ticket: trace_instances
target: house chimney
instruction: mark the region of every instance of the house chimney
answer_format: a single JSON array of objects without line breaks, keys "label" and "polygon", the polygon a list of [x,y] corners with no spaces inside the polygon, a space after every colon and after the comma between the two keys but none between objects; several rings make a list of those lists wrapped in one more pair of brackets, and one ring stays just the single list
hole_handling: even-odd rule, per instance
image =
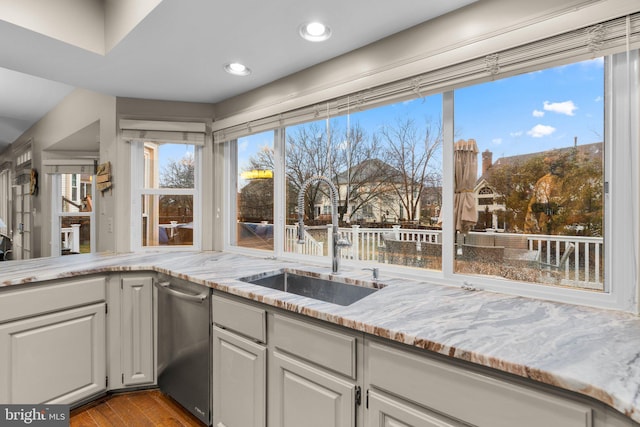
[{"label": "house chimney", "polygon": [[484,175],[492,165],[492,152],[487,149],[482,153],[482,175]]}]

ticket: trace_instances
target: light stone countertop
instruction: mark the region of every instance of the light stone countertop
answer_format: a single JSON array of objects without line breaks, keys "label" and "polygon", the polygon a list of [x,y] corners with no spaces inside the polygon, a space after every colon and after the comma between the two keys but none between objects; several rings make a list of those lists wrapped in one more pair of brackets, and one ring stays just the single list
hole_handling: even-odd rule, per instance
[{"label": "light stone countertop", "polygon": [[[381,280],[385,287],[350,306],[340,306],[242,282],[236,279],[285,268],[290,268],[313,272],[328,279],[330,268],[221,252],[157,252],[153,253],[77,255],[0,263],[0,288],[35,282],[106,272],[139,271],[157,271],[208,286],[212,288],[364,332],[538,381],[592,397],[602,402],[640,423],[640,317],[626,313],[481,291],[473,291],[405,279],[385,277],[383,269]],[[370,280],[371,272],[347,268],[339,275],[354,282]]]}]

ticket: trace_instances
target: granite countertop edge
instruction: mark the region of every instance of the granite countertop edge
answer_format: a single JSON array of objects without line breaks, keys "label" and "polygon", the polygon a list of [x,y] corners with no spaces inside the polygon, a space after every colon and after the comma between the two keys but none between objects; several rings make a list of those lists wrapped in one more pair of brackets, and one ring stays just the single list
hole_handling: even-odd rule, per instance
[{"label": "granite countertop edge", "polygon": [[[284,268],[303,270],[321,277],[331,277],[328,267],[221,252],[145,252],[118,254],[106,253],[35,259],[0,263],[0,288],[100,273],[136,271],[153,271],[188,280],[224,292],[383,338],[519,376],[591,397],[613,408],[636,422],[640,422],[640,318],[634,314],[481,291],[470,291],[456,287],[432,284],[422,281],[381,276],[384,288],[349,306],[339,306],[242,282],[239,278]],[[370,281],[370,272],[345,268],[340,279],[354,283]]]}]

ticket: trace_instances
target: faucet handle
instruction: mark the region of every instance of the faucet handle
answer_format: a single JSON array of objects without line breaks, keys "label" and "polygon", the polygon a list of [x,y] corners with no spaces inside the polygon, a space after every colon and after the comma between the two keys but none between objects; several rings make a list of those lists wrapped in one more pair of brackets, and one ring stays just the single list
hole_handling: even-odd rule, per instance
[{"label": "faucet handle", "polygon": [[373,267],[375,268],[363,268],[363,270],[368,270],[372,271],[372,276],[374,280],[377,280],[379,277],[379,268]]}]

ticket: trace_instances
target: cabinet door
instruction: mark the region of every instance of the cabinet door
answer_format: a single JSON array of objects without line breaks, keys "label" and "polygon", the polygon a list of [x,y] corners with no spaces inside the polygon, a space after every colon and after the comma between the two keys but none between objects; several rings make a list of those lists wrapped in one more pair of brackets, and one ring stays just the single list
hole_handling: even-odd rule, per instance
[{"label": "cabinet door", "polygon": [[270,385],[269,403],[270,425],[282,427],[340,427],[355,426],[355,400],[356,388],[354,384],[337,377],[330,373],[274,350],[270,365]]},{"label": "cabinet door", "polygon": [[417,408],[409,403],[399,399],[388,396],[374,390],[370,390],[367,395],[368,406],[366,427],[460,427],[465,425],[428,413],[421,408]]},{"label": "cabinet door", "polygon": [[574,427],[591,427],[593,423],[592,410],[588,405],[491,376],[487,373],[462,367],[460,364],[448,363],[443,359],[430,357],[420,352],[406,350],[395,345],[388,345],[369,340],[366,342],[367,359],[365,376],[370,386],[406,400],[443,415],[452,420],[460,420],[471,425],[485,427],[528,427],[551,426]]},{"label": "cabinet door", "polygon": [[46,315],[39,316],[0,325],[0,403],[5,404],[18,403],[22,404],[33,403],[69,404],[106,390],[105,333],[105,303],[100,303]]},{"label": "cabinet door", "polygon": [[265,427],[266,421],[266,348],[253,342],[218,327],[213,327],[213,427]]},{"label": "cabinet door", "polygon": [[154,379],[153,324],[152,277],[124,277],[122,281],[121,341],[121,346],[123,377],[123,385],[128,386],[149,383],[153,383]]}]

